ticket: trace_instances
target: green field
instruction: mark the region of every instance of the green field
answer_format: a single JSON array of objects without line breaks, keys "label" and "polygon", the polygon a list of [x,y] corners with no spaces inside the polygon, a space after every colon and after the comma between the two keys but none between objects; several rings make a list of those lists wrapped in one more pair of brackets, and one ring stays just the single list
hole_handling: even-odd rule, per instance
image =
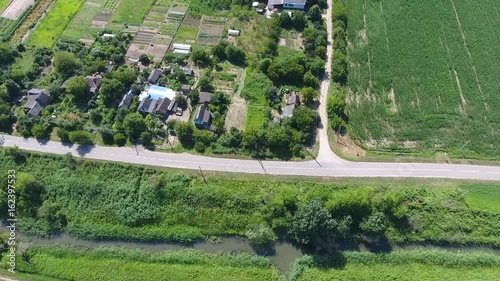
[{"label": "green field", "polygon": [[470,208],[477,209],[490,210],[494,212],[500,212],[500,188],[497,186],[468,186],[466,185],[461,188],[467,192],[465,197],[465,201]]},{"label": "green field", "polygon": [[417,1],[381,1],[347,0],[348,22],[348,40],[352,43],[348,49],[350,64],[348,83],[351,89],[347,97],[350,135],[364,147],[373,151],[412,152],[431,157],[437,151],[448,152],[450,157],[463,158],[499,159],[500,147],[497,142],[500,138],[500,109],[498,70],[500,55],[498,48],[500,39],[497,27],[500,23],[500,2],[495,0],[475,1],[435,1],[431,0]]},{"label": "green field", "polygon": [[142,23],[151,6],[155,0],[145,0],[141,1],[131,0],[122,0],[119,5],[115,14],[112,21],[114,22],[123,23],[134,24],[138,25]]},{"label": "green field", "polygon": [[10,2],[12,0],[0,0],[0,13],[3,12],[3,11],[7,6]]},{"label": "green field", "polygon": [[[206,281],[215,280],[219,281],[232,280],[252,281],[256,280],[283,280],[276,268],[265,258],[243,254],[238,255],[222,254],[209,254],[199,251],[190,250],[165,252],[161,254],[115,248],[103,248],[85,251],[67,247],[56,247],[54,248],[36,248],[28,250],[30,265],[26,265],[20,259],[18,262],[19,266],[17,270],[23,273],[30,273],[59,280],[98,281],[102,280],[111,281],[144,280],[146,275],[148,280],[167,280],[174,281],[195,280]],[[29,277],[24,280],[33,280]]]},{"label": "green field", "polygon": [[54,5],[47,15],[36,28],[30,36],[28,40],[28,44],[39,46],[52,47],[58,39],[74,16],[80,9],[84,1],[80,0],[56,0]]},{"label": "green field", "polygon": [[269,78],[263,74],[256,71],[252,71],[248,70],[246,76],[244,86],[242,92],[242,96],[248,100],[248,109],[247,118],[245,126],[246,130],[250,129],[254,129],[261,130],[262,129],[267,118],[267,102],[264,95],[266,90],[273,85]]},{"label": "green field", "polygon": [[178,30],[174,39],[175,43],[192,43],[196,40],[198,32],[198,28],[193,27],[189,26],[181,26]]},{"label": "green field", "polygon": [[344,280],[359,281],[363,280],[378,281],[394,280],[403,281],[422,280],[452,280],[456,281],[487,280],[497,280],[500,275],[500,258],[494,255],[478,253],[464,254],[457,254],[441,251],[423,251],[397,252],[377,255],[371,253],[345,252],[325,262],[318,262],[313,266],[306,267],[297,279],[290,280],[309,281],[325,281]]},{"label": "green field", "polygon": [[100,13],[105,5],[111,1],[103,0],[92,1],[92,2],[101,6],[86,4],[84,4],[68,25],[62,34],[61,37],[69,38],[74,40],[78,40],[82,38],[89,39],[94,39],[95,35],[99,32],[100,28],[92,28],[92,22],[96,15]]}]

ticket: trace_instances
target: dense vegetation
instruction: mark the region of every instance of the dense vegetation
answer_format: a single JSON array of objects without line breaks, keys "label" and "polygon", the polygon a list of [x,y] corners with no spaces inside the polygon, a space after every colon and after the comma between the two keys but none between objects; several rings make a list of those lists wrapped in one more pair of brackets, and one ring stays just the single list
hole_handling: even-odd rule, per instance
[{"label": "dense vegetation", "polygon": [[143,280],[146,275],[148,279],[161,280],[266,280],[282,280],[281,275],[268,259],[246,254],[208,254],[200,251],[188,250],[159,253],[152,253],[135,250],[126,250],[118,248],[100,248],[93,250],[79,250],[74,248],[62,246],[54,247],[30,247],[23,256],[24,260],[30,261],[28,265],[20,259],[16,262],[19,266],[18,272],[35,274],[41,276],[58,280],[69,280],[90,281],[105,280],[109,281]]},{"label": "dense vegetation", "polygon": [[494,280],[500,275],[500,259],[497,255],[482,253],[452,253],[443,251],[415,250],[416,251],[395,252],[383,254],[352,252],[344,252],[327,258],[306,256],[296,260],[292,266],[291,281],[320,280],[417,280]]},{"label": "dense vegetation", "polygon": [[[274,181],[270,179],[234,179],[221,176],[206,176],[206,182],[199,176],[168,172],[127,165],[77,160],[69,156],[41,156],[13,149],[2,149],[0,160],[1,167],[17,167],[17,180],[19,227],[27,234],[46,236],[63,230],[74,236],[89,239],[128,239],[148,241],[165,240],[189,242],[209,236],[232,235],[248,235],[258,244],[272,241],[277,237],[288,237],[301,244],[328,250],[332,242],[339,240],[363,241],[367,243],[386,238],[396,242],[429,242],[443,244],[482,244],[499,247],[500,214],[497,209],[486,207],[494,200],[498,201],[498,192],[489,194],[486,200],[480,190],[493,190],[493,186],[462,184],[438,185],[432,186],[397,184],[367,184],[321,183],[306,181]],[[5,196],[1,196],[0,208],[6,210]]]},{"label": "dense vegetation", "polygon": [[348,24],[347,30],[349,61],[347,108],[349,115],[349,132],[364,148],[378,152],[391,152],[417,154],[430,157],[439,152],[447,152],[450,157],[499,160],[500,148],[495,141],[500,139],[499,115],[500,101],[497,97],[498,81],[496,73],[500,58],[497,54],[498,39],[495,28],[499,22],[497,12],[500,7],[500,2],[491,0],[481,2],[455,1],[374,1],[346,0]]}]

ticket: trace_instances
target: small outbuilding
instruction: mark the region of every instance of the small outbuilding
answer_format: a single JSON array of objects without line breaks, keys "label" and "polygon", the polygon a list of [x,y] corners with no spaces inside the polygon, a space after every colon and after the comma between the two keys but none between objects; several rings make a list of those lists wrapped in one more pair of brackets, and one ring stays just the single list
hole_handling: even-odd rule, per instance
[{"label": "small outbuilding", "polygon": [[240,32],[241,31],[237,30],[229,29],[228,31],[228,35],[231,36],[239,36]]}]

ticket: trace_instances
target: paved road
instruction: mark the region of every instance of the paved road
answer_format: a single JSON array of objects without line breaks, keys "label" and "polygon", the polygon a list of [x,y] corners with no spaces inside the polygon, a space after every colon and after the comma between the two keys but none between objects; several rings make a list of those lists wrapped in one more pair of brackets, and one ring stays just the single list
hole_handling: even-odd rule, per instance
[{"label": "paved road", "polygon": [[197,169],[228,172],[282,175],[294,175],[336,177],[424,177],[469,179],[500,180],[500,167],[465,165],[432,164],[418,163],[375,163],[349,162],[344,160],[334,161],[325,160],[298,162],[266,161],[231,159],[216,158],[189,154],[178,154],[147,151],[142,148],[120,147],[111,147],[67,145],[52,141],[40,142],[34,139],[24,139],[20,137],[5,136],[4,145],[11,147],[16,145],[22,149],[58,154],[65,154],[69,152],[76,156],[86,158],[167,167],[190,169]]}]

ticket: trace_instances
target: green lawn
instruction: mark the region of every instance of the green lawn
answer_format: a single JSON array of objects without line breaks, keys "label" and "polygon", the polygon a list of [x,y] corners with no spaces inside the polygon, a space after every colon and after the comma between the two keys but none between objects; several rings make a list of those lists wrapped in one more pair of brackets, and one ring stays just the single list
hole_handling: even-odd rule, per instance
[{"label": "green lawn", "polygon": [[472,185],[462,186],[461,188],[467,191],[465,198],[465,201],[470,208],[476,209],[489,210],[495,212],[500,212],[500,186],[490,186],[484,185],[478,186]]},{"label": "green lawn", "polygon": [[439,151],[447,152],[451,158],[471,158],[500,160],[500,147],[497,142],[500,138],[500,100],[497,95],[500,84],[497,73],[500,57],[498,50],[500,40],[497,34],[496,26],[500,25],[500,2],[495,0],[475,1],[442,1],[426,0],[422,1],[388,0],[377,1],[345,0],[348,13],[348,39],[351,44],[348,49],[350,64],[348,83],[351,90],[347,97],[347,111],[349,115],[349,133],[367,149],[377,151],[417,152],[429,156]]},{"label": "green lawn", "polygon": [[193,27],[189,26],[181,26],[177,32],[175,38],[174,37],[174,42],[179,43],[191,43],[196,40],[198,32],[198,28]]},{"label": "green lawn", "polygon": [[102,248],[94,250],[81,251],[65,247],[56,247],[55,249],[43,248],[28,249],[30,257],[30,265],[26,265],[19,259],[18,271],[35,274],[41,277],[50,277],[65,280],[90,281],[115,281],[157,280],[182,281],[186,280],[215,281],[237,280],[242,281],[264,281],[283,280],[277,269],[265,258],[243,254],[238,255],[222,254],[209,254],[199,251],[186,250],[165,252],[160,254],[114,248]]},{"label": "green lawn", "polygon": [[133,0],[122,0],[119,5],[115,14],[113,18],[113,22],[125,23],[134,24],[138,25],[142,23],[145,17],[154,1],[155,0],[145,0],[141,1]]},{"label": "green lawn", "polygon": [[496,255],[479,253],[467,254],[457,254],[441,251],[425,251],[398,252],[377,255],[372,253],[344,252],[336,258],[332,258],[327,262],[318,262],[312,266],[306,267],[296,280],[303,281],[338,281],[342,280],[359,281],[365,280],[376,281],[385,281],[389,280],[408,281],[419,280],[423,281],[432,280],[452,280],[456,281],[489,280],[497,280],[500,275],[500,258]]},{"label": "green lawn", "polygon": [[246,123],[245,127],[247,131],[250,128],[259,130],[262,129],[267,118],[267,114],[268,108],[264,93],[273,85],[267,76],[254,70],[248,70],[246,75],[244,87],[241,95],[248,100],[248,110]]},{"label": "green lawn", "polygon": [[63,32],[68,24],[79,10],[84,1],[80,0],[56,0],[54,5],[47,15],[29,37],[28,42],[29,44],[39,46],[52,47]]},{"label": "green lawn", "polygon": [[10,2],[12,0],[0,0],[0,13],[3,12],[3,11],[7,6]]}]

